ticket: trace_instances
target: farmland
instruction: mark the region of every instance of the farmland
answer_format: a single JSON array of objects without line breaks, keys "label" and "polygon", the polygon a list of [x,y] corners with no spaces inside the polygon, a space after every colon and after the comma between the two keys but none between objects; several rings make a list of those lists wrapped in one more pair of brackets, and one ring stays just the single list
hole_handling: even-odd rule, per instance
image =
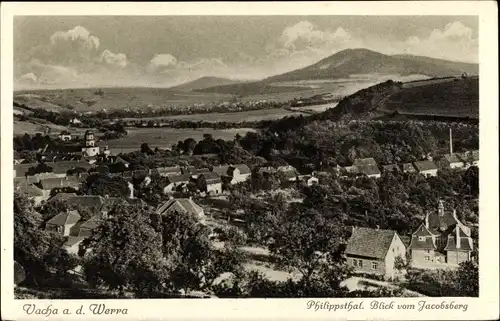
[{"label": "farmland", "polygon": [[219,130],[207,129],[183,129],[161,128],[126,128],[128,135],[122,138],[108,141],[102,141],[100,145],[107,145],[113,154],[132,152],[140,149],[140,145],[145,142],[152,148],[169,148],[180,140],[184,140],[188,138],[192,138],[198,141],[202,139],[204,134],[211,134],[216,139],[232,140],[236,134],[244,135],[254,129],[247,128]]}]

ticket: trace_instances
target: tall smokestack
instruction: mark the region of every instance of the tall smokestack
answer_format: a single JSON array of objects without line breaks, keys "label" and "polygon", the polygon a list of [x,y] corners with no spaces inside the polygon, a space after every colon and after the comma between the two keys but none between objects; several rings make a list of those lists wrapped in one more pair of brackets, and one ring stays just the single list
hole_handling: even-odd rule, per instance
[{"label": "tall smokestack", "polygon": [[130,192],[129,197],[131,199],[135,198],[134,197],[134,191],[133,184],[130,182],[128,182],[128,187]]},{"label": "tall smokestack", "polygon": [[452,134],[452,130],[450,127],[449,132],[449,136],[450,142],[449,140],[450,155],[454,154],[453,153],[453,149]]}]

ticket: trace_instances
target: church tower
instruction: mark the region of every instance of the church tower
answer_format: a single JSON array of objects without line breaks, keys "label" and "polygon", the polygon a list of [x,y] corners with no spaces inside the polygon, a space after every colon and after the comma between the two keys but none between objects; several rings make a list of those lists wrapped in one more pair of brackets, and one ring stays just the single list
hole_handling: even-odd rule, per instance
[{"label": "church tower", "polygon": [[82,152],[84,156],[91,157],[95,156],[99,154],[99,148],[100,147],[96,146],[95,136],[92,130],[87,130],[84,135],[84,145],[82,148]]}]

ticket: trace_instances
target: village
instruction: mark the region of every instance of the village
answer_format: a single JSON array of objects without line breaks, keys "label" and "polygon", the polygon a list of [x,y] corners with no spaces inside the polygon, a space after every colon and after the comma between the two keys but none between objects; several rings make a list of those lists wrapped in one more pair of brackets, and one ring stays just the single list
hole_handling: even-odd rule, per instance
[{"label": "village", "polygon": [[[465,171],[472,166],[479,166],[479,151],[453,153],[452,133],[450,129],[450,154],[432,157],[428,156],[423,160],[412,163],[378,165],[373,158],[356,159],[351,166],[337,166],[331,173],[317,172],[302,174],[292,166],[265,166],[253,168],[246,164],[230,164],[206,167],[185,166],[181,165],[134,170],[129,169],[129,163],[119,155],[112,156],[106,148],[100,148],[93,130],[86,130],[80,151],[69,153],[47,153],[43,150],[39,151],[39,163],[27,163],[22,159],[14,159],[14,180],[15,192],[25,196],[32,201],[35,207],[41,209],[58,202],[64,202],[67,207],[67,211],[51,213],[43,225],[47,232],[58,234],[66,238],[64,246],[68,253],[79,255],[82,242],[91,236],[116,205],[130,204],[154,211],[160,216],[175,213],[179,215],[191,215],[214,231],[245,220],[244,216],[233,219],[211,204],[218,201],[227,202],[231,199],[232,188],[250,181],[253,174],[265,177],[277,175],[291,185],[315,186],[322,184],[322,178],[329,174],[339,178],[351,176],[379,179],[384,172],[411,173],[428,177],[437,175],[440,168]],[[363,277],[375,276],[379,280],[397,280],[404,277],[406,263],[418,269],[456,269],[460,263],[476,259],[472,254],[474,250],[471,229],[457,217],[456,209],[452,208],[440,200],[433,211],[427,213],[418,228],[409,235],[401,235],[393,230],[352,226],[350,238],[346,240],[344,254],[347,265]],[[283,281],[295,275],[274,268],[269,262],[269,250],[264,246],[244,246],[240,248],[254,259],[246,267],[262,272],[271,279]],[[126,183],[127,197],[86,194],[82,193],[82,187],[90,177],[103,175],[111,179],[118,177]],[[143,190],[160,183],[154,188],[161,190],[160,202],[147,202],[136,195],[137,188]],[[60,134],[60,141],[67,142],[72,141],[72,134],[66,131]],[[217,239],[217,232],[212,232],[214,246],[223,246],[223,242]],[[190,155],[184,157],[202,159],[215,155]],[[103,171],[103,167],[115,168],[112,173],[109,169]]]}]

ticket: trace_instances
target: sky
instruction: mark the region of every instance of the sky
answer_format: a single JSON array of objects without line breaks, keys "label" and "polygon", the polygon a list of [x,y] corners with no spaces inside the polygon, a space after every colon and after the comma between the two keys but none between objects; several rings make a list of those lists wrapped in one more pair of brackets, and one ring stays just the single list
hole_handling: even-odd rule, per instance
[{"label": "sky", "polygon": [[353,48],[366,48],[386,54],[412,54],[457,61],[478,63],[478,18],[473,16],[343,16],[87,16],[17,16],[14,20],[14,88],[43,88],[139,86],[167,87],[186,82],[205,76],[213,76],[247,80],[260,79],[307,66],[344,49]]}]

